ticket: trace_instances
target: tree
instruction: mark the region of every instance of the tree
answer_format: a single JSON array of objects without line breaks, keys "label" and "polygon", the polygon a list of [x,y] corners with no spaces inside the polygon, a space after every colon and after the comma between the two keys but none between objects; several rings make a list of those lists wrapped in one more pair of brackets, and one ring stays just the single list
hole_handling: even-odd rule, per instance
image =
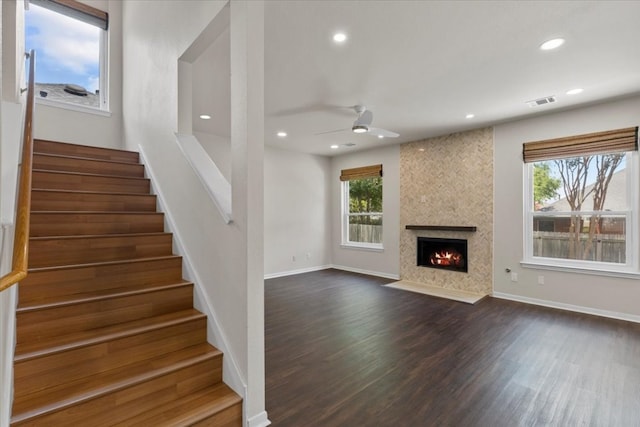
[{"label": "tree", "polygon": [[[382,212],[382,178],[367,178],[365,179],[358,179],[349,181],[349,191],[350,213],[359,213]],[[364,215],[359,217],[358,222],[363,224],[374,223],[370,215]]]},{"label": "tree", "polygon": [[546,163],[538,163],[534,164],[534,201],[536,205],[541,205],[548,200],[557,197],[558,193],[557,192],[561,184],[560,179],[551,177],[551,169],[549,164],[545,162]]},{"label": "tree", "polygon": [[[589,259],[596,235],[600,233],[602,219],[599,212],[603,210],[606,198],[608,187],[614,173],[624,158],[624,153],[617,154],[606,154],[554,160],[554,164],[558,170],[566,198],[572,212],[579,212],[583,210],[583,206],[588,197],[592,196],[593,203],[590,207],[592,212],[589,219],[589,229],[583,246],[581,240],[583,219],[581,214],[571,214],[569,234],[569,259]],[[595,163],[595,182],[590,185],[586,185],[593,163]]]}]

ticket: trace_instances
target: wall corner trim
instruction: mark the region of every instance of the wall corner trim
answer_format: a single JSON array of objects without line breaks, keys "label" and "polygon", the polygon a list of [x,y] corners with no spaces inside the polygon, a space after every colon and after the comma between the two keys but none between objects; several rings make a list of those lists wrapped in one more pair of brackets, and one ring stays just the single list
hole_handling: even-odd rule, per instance
[{"label": "wall corner trim", "polygon": [[331,268],[331,265],[324,265],[320,266],[317,266],[299,269],[286,271],[267,274],[264,275],[264,279],[266,280],[275,278],[288,276],[306,273],[323,270]]},{"label": "wall corner trim", "polygon": [[374,276],[390,279],[396,280],[400,280],[400,276],[397,274],[393,274],[368,270],[361,269],[345,266],[339,265],[335,265],[331,264],[330,268],[356,273]]}]

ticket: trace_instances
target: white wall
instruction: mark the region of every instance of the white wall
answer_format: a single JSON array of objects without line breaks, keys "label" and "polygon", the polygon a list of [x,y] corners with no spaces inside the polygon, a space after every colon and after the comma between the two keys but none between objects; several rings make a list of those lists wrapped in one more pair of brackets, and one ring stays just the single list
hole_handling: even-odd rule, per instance
[{"label": "white wall", "polygon": [[[523,258],[523,177],[522,146],[524,142],[640,125],[640,96],[621,100],[500,125],[494,128],[495,159],[494,188],[494,294],[541,303],[547,302],[557,306],[569,305],[573,308],[606,315],[630,318],[640,321],[640,281],[636,278],[619,278],[544,270],[533,268],[523,268],[519,265]],[[518,282],[510,282],[510,275],[505,272],[506,267],[518,274]],[[544,285],[537,285],[538,275],[544,275]]]},{"label": "white wall", "polygon": [[[109,13],[109,72],[109,95],[110,115],[106,116],[96,113],[82,112],[36,103],[35,109],[34,130],[35,138],[53,140],[86,145],[114,148],[123,148],[122,127],[122,2],[118,1],[96,0],[84,0],[82,2]],[[137,79],[144,79],[142,75]]]},{"label": "white wall", "polygon": [[216,165],[228,182],[231,180],[231,145],[230,138],[220,136],[213,134],[194,131],[193,134]]},{"label": "white wall", "polygon": [[230,19],[232,117],[231,146],[231,168],[233,224],[225,224],[175,142],[178,120],[178,59],[226,4],[222,1],[154,2],[151,8],[149,1],[125,1],[123,5],[123,92],[124,134],[126,147],[130,149],[143,148],[147,162],[157,176],[154,185],[162,196],[178,236],[199,279],[197,293],[203,296],[196,306],[210,308],[223,330],[208,334],[215,346],[217,337],[226,336],[228,345],[224,357],[224,377],[227,382],[234,368],[227,363],[234,359],[246,388],[245,394],[234,381],[228,384],[243,396],[246,425],[267,425],[264,409],[263,190],[263,134],[264,124],[263,3],[232,1]]},{"label": "white wall", "polygon": [[[399,193],[400,189],[400,145],[394,145],[347,154],[332,158],[330,182],[332,212],[331,216],[332,226],[332,262],[335,267],[393,278],[399,278],[399,265],[400,197]],[[371,165],[383,163],[383,244],[384,248],[382,252],[367,250],[341,247],[341,207],[340,202],[341,192],[340,171],[344,169]]]},{"label": "white wall", "polygon": [[265,277],[272,277],[323,268],[331,264],[331,212],[330,159],[326,157],[293,152],[267,146],[265,151],[264,190],[265,210],[264,214],[265,258]]}]

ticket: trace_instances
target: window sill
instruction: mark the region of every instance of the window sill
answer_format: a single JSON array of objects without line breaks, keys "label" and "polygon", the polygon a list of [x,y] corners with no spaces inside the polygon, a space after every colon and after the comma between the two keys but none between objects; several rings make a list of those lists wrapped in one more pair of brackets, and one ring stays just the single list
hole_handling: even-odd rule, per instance
[{"label": "window sill", "polygon": [[106,117],[111,117],[111,112],[107,110],[80,105],[62,102],[49,100],[41,97],[36,97],[36,104],[39,104],[51,107],[90,114]]},{"label": "window sill", "polygon": [[384,249],[382,245],[369,244],[347,243],[343,243],[339,246],[344,249],[351,249],[368,251],[375,252],[384,252]]},{"label": "window sill", "polygon": [[640,272],[634,271],[607,270],[595,267],[582,267],[550,264],[542,262],[528,261],[521,261],[520,264],[523,268],[557,271],[570,273],[592,275],[599,276],[612,277],[636,279],[640,278]]}]

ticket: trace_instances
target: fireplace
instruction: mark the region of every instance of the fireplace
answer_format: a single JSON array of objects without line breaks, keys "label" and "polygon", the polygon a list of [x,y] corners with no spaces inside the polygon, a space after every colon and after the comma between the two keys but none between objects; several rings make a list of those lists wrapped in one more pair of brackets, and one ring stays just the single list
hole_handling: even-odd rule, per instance
[{"label": "fireplace", "polygon": [[463,272],[468,272],[467,249],[467,240],[459,239],[447,239],[437,238],[417,237],[417,265],[432,268]]}]

